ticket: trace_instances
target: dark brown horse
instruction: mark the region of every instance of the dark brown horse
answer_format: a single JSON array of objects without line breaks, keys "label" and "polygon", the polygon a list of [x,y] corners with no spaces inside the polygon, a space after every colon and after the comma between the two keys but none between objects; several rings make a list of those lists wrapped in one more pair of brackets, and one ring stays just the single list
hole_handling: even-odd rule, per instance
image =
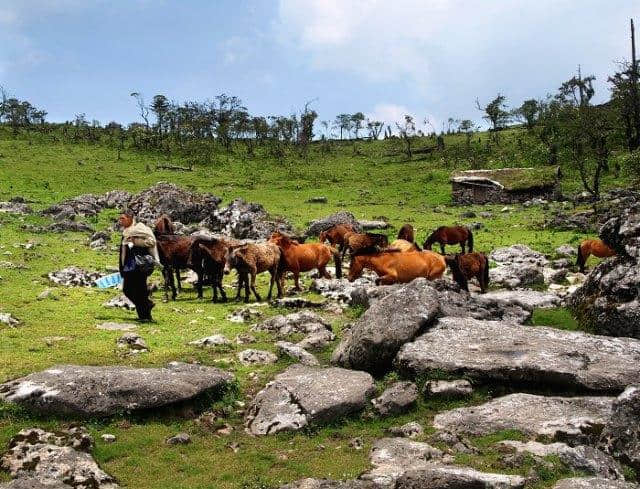
[{"label": "dark brown horse", "polygon": [[469,253],[473,252],[473,234],[469,228],[462,226],[455,226],[449,227],[445,226],[441,226],[434,231],[426,240],[423,245],[423,248],[431,251],[433,243],[438,242],[440,245],[441,253],[445,255],[445,245],[460,243],[462,250],[462,254],[466,253],[465,244],[468,244],[468,251]]},{"label": "dark brown horse", "polygon": [[345,243],[345,235],[354,232],[353,226],[349,224],[339,224],[333,226],[322,232],[320,234],[318,239],[320,243],[324,243],[327,239],[332,246],[337,246],[340,252],[342,253],[344,249]]},{"label": "dark brown horse", "polygon": [[[175,227],[171,219],[167,214],[162,214],[156,221],[154,227],[154,234],[157,236],[175,235]],[[174,271],[177,284],[178,291],[182,292],[180,269],[176,268]]]},{"label": "dark brown horse", "polygon": [[229,238],[203,237],[198,237],[193,242],[191,246],[189,262],[191,268],[195,271],[198,276],[196,287],[198,298],[203,298],[203,287],[205,276],[209,279],[213,288],[212,302],[218,302],[218,290],[220,293],[222,303],[227,301],[227,297],[223,287],[223,281],[224,269],[228,254],[231,247],[241,245],[239,241]]},{"label": "dark brown horse", "polygon": [[415,242],[415,237],[414,230],[413,226],[407,223],[403,225],[400,229],[398,234],[397,239],[400,239],[413,243]]},{"label": "dark brown horse", "polygon": [[463,290],[469,292],[468,285],[468,280],[475,277],[478,281],[482,293],[486,292],[489,282],[489,263],[486,255],[478,252],[463,254],[457,254],[453,256],[445,256],[445,260],[452,272],[454,279]]},{"label": "dark brown horse", "polygon": [[358,233],[353,232],[345,234],[344,238],[344,247],[342,251],[342,259],[348,250],[352,256],[359,254],[376,252],[386,248],[389,244],[387,236],[383,234],[371,233]]}]

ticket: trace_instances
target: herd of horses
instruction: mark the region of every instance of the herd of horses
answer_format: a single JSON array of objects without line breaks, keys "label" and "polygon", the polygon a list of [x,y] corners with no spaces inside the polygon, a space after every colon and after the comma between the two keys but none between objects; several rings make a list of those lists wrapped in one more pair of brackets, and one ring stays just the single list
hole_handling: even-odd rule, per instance
[{"label": "herd of horses", "polygon": [[[171,288],[173,301],[181,289],[180,269],[192,269],[197,275],[196,289],[199,298],[203,298],[203,284],[210,283],[213,290],[212,301],[228,301],[223,286],[224,275],[235,269],[238,275],[236,300],[240,300],[244,287],[244,301],[249,303],[251,291],[258,301],[262,300],[256,288],[256,278],[259,273],[270,272],[270,284],[267,298],[271,301],[274,284],[277,289],[277,298],[283,297],[285,276],[289,273],[293,274],[295,290],[301,291],[299,280],[300,273],[317,270],[320,277],[331,278],[326,268],[333,257],[337,279],[342,277],[342,264],[348,252],[350,259],[348,278],[352,282],[362,275],[364,269],[371,270],[377,274],[376,284],[407,283],[420,276],[432,280],[442,277],[447,267],[451,270],[453,278],[463,290],[469,291],[468,281],[476,277],[483,294],[489,285],[489,262],[486,254],[473,251],[473,234],[469,228],[462,226],[441,226],[431,233],[421,247],[416,243],[414,228],[409,224],[403,225],[396,239],[390,243],[385,234],[357,232],[350,224],[336,224],[320,233],[318,243],[305,243],[304,239],[292,237],[276,230],[266,242],[247,243],[228,237],[185,236],[176,234],[169,216],[163,215],[157,221],[154,228],[160,260],[163,267],[165,301]],[[579,245],[577,264],[583,273],[587,257],[591,254],[600,257],[611,256],[616,253],[600,240],[586,240]],[[445,245],[459,244],[462,252],[451,255],[445,255]],[[439,243],[440,253],[432,251],[432,245]]]}]

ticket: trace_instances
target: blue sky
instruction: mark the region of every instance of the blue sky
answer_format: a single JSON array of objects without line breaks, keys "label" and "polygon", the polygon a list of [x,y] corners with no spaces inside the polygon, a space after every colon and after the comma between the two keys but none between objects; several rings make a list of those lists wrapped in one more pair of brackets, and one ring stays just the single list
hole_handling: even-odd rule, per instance
[{"label": "blue sky", "polygon": [[89,120],[130,122],[138,119],[131,91],[142,92],[148,101],[159,92],[176,101],[208,99],[222,92],[240,97],[251,113],[264,115],[285,114],[300,110],[309,99],[322,120],[332,120],[337,113],[358,111],[391,124],[408,112],[421,122],[426,116],[438,129],[448,117],[482,120],[474,101],[488,102],[500,90],[514,107],[528,97],[543,97],[573,75],[580,63],[584,74],[597,75],[597,99],[607,98],[606,76],[615,70],[615,61],[630,57],[628,25],[631,16],[640,24],[640,0],[577,1],[563,0],[235,0],[0,0],[0,84],[11,94],[28,100],[49,112],[49,120],[64,121],[83,111]]}]

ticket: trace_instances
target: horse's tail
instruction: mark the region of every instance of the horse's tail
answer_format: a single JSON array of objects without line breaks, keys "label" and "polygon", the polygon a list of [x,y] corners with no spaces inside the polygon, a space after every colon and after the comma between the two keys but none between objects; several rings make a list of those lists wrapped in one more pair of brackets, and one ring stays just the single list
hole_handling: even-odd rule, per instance
[{"label": "horse's tail", "polygon": [[468,292],[468,281],[461,269],[455,257],[451,258],[452,257],[445,256],[445,261],[451,270],[454,279],[459,286],[464,290]]},{"label": "horse's tail", "polygon": [[468,252],[471,253],[473,252],[473,247],[474,243],[473,234],[470,228],[467,228],[468,232],[468,242],[467,240],[468,248]]},{"label": "horse's tail", "polygon": [[582,246],[583,242],[578,246],[577,255],[577,259],[576,264],[579,267],[580,271],[583,271],[585,266],[586,260],[586,259],[583,253]]},{"label": "horse's tail", "polygon": [[484,254],[482,254],[482,255],[484,259],[484,269],[483,274],[485,286],[489,286],[489,262],[488,257]]},{"label": "horse's tail", "polygon": [[330,246],[330,250],[334,258],[335,267],[336,273],[336,278],[342,278],[342,268],[341,255],[338,249],[332,246]]}]

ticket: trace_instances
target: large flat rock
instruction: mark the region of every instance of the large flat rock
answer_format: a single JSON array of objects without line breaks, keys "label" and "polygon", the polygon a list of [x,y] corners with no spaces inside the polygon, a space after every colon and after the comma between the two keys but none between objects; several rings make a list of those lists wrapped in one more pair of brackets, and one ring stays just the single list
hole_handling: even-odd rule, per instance
[{"label": "large flat rock", "polygon": [[107,416],[122,412],[158,408],[179,402],[191,400],[203,394],[212,394],[222,390],[233,379],[232,375],[217,368],[173,362],[165,368],[133,368],[116,366],[104,367],[62,365],[18,379],[0,385],[0,399],[20,405],[37,412],[45,414],[87,416]]},{"label": "large flat rock", "polygon": [[342,340],[333,353],[332,362],[343,367],[367,371],[373,373],[382,373],[390,368],[393,359],[401,346],[410,341],[435,320],[440,310],[437,291],[428,285],[425,278],[414,280],[374,303],[354,324],[349,331],[344,334]]},{"label": "large flat rock", "polygon": [[295,431],[309,424],[320,424],[346,416],[362,410],[366,407],[369,399],[375,392],[375,385],[373,379],[368,373],[338,368],[326,368],[297,365],[291,366],[278,376],[256,395],[249,408],[246,420],[247,430],[253,435],[265,435],[285,431]]},{"label": "large flat rock", "polygon": [[478,406],[460,408],[444,412],[435,416],[433,426],[437,429],[472,436],[482,436],[505,430],[517,430],[532,438],[542,438],[557,441],[565,441],[570,444],[592,444],[597,438],[604,425],[611,419],[614,397],[550,397],[519,393],[498,398]]},{"label": "large flat rock", "polygon": [[566,479],[561,480],[554,485],[552,489],[638,489],[638,485],[632,483],[620,481],[614,481],[605,478],[591,477],[578,477],[574,478]]},{"label": "large flat rock", "polygon": [[496,489],[522,489],[525,485],[525,478],[520,476],[481,472],[467,467],[448,465],[434,465],[429,467],[406,471],[398,480],[393,489]]},{"label": "large flat rock", "polygon": [[557,389],[578,388],[588,391],[607,393],[619,393],[628,385],[637,381],[640,362],[640,341],[628,338],[614,338],[560,330],[546,327],[524,326],[506,322],[477,320],[469,318],[442,318],[435,327],[400,349],[395,361],[396,367],[405,373],[414,376],[436,370],[490,382],[510,382],[516,384],[539,384]]}]

